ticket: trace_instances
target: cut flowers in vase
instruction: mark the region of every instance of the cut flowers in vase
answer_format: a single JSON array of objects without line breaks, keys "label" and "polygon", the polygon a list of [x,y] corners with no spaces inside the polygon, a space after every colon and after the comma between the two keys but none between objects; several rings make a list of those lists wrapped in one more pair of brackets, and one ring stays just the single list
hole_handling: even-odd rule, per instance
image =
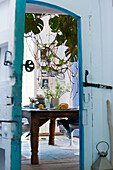
[{"label": "cut flowers in vase", "polygon": [[37,103],[38,101],[38,99],[34,97],[29,97],[31,103]]}]

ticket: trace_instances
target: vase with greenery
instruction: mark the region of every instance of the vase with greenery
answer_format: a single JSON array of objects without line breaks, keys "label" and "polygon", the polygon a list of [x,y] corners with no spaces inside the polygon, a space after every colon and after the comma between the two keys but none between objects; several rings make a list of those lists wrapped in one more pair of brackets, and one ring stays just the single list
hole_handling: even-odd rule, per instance
[{"label": "vase with greenery", "polygon": [[55,99],[54,97],[53,102],[54,106],[60,105],[59,104],[59,100],[61,96],[67,92],[70,92],[70,88],[69,85],[66,85],[65,81],[62,81],[58,82],[57,78],[56,80],[55,93],[54,95]]},{"label": "vase with greenery", "polygon": [[53,98],[54,94],[51,89],[43,89],[45,98],[45,102],[46,108],[50,108],[51,98]]}]

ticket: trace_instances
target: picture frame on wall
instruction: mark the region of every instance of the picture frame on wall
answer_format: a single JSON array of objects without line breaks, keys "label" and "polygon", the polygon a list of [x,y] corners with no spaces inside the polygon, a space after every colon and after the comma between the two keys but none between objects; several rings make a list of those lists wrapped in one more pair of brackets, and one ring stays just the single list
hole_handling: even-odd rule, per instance
[{"label": "picture frame on wall", "polygon": [[49,89],[49,83],[48,79],[42,79],[42,88],[47,89]]}]

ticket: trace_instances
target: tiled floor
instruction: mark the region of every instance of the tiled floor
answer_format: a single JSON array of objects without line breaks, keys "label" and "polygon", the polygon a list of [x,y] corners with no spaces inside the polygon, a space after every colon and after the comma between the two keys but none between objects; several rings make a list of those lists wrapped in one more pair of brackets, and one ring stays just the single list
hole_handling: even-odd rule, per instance
[{"label": "tiled floor", "polygon": [[78,170],[79,168],[79,139],[74,137],[73,140],[73,142],[74,146],[70,146],[69,138],[63,135],[61,136],[55,136],[55,144],[54,146],[50,145],[48,145],[48,136],[40,136],[39,143],[39,160],[40,164],[38,165],[30,165],[30,141],[28,137],[27,141],[23,135],[22,140],[22,155],[26,156],[29,159],[23,158],[22,159],[22,170],[37,170],[35,169],[42,170],[61,170],[65,169],[72,170]]}]

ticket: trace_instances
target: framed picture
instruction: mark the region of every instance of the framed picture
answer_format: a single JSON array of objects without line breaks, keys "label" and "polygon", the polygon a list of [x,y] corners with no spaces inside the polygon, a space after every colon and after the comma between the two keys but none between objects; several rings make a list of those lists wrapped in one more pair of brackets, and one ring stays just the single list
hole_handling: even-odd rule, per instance
[{"label": "framed picture", "polygon": [[42,87],[44,87],[44,89],[49,89],[48,82],[49,84],[48,79],[42,79]]}]

